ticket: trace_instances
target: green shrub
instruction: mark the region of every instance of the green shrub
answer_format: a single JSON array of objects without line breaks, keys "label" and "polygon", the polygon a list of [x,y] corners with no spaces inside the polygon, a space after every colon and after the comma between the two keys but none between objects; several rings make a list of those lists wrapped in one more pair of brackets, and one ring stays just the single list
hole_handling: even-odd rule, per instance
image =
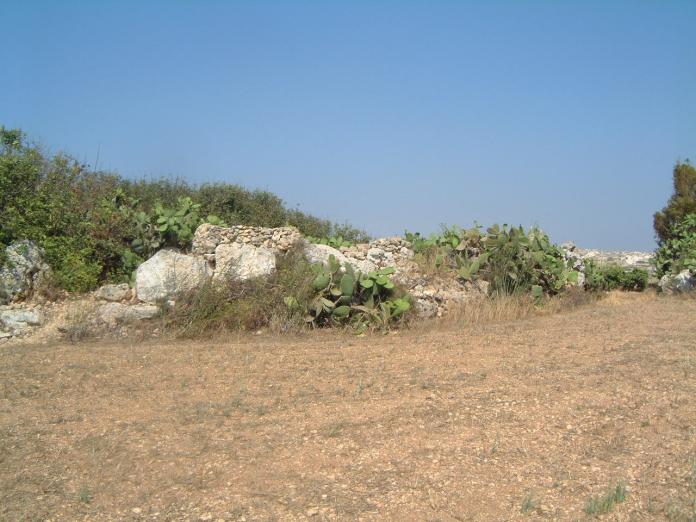
[{"label": "green shrub", "polygon": [[469,282],[480,278],[489,282],[493,293],[507,295],[520,292],[544,293],[554,295],[562,291],[569,285],[578,282],[578,272],[572,269],[559,247],[551,243],[547,235],[537,228],[526,231],[521,227],[500,226],[495,224],[482,233],[480,225],[467,229],[456,227],[444,227],[442,233],[426,238],[417,233],[406,233],[406,239],[411,242],[417,259],[433,260],[437,268],[456,270],[461,279]]},{"label": "green shrub", "polygon": [[670,230],[668,239],[665,239],[656,251],[655,262],[658,277],[670,273],[675,274],[685,269],[690,269],[692,273],[696,273],[696,213],[688,214],[680,221],[674,224]]},{"label": "green shrub", "polygon": [[297,226],[301,233],[319,236],[342,235],[347,241],[365,237],[364,233],[346,225],[339,225],[285,207],[281,199],[267,191],[250,191],[236,185],[223,183],[192,186],[179,179],[127,180],[117,175],[92,171],[64,154],[46,155],[37,147],[27,143],[22,131],[0,128],[0,250],[17,239],[29,239],[43,247],[56,278],[55,284],[68,291],[87,291],[106,281],[129,281],[136,266],[165,245],[188,249],[196,227],[203,221],[225,226],[237,224],[274,227],[290,224]]},{"label": "green shrub", "polygon": [[608,291],[617,289],[627,291],[642,291],[647,287],[648,279],[648,271],[636,268],[630,269],[624,269],[623,267],[613,264],[606,264],[600,265],[588,259],[585,263],[585,286],[588,291]]},{"label": "green shrub", "polygon": [[[395,272],[395,268],[389,267],[365,274],[355,271],[351,265],[347,263],[341,271],[341,265],[332,254],[326,267],[320,264],[313,266],[315,277],[312,284],[317,293],[309,306],[306,320],[316,326],[349,325],[360,333],[372,327],[387,328],[391,323],[401,320],[411,308],[410,297],[395,286],[390,277]],[[288,301],[289,306],[295,305],[294,301]]]},{"label": "green shrub", "polygon": [[176,308],[169,312],[170,323],[184,336],[198,336],[209,332],[230,331],[251,331],[267,327],[276,332],[298,331],[308,327],[350,326],[360,333],[370,328],[385,328],[403,319],[411,307],[409,297],[394,284],[389,277],[394,269],[386,269],[368,274],[358,274],[348,265],[342,273],[338,261],[332,258],[328,267],[317,264],[311,266],[300,249],[294,249],[283,255],[277,256],[276,272],[268,278],[259,278],[246,281],[232,280],[211,282],[178,300]]}]

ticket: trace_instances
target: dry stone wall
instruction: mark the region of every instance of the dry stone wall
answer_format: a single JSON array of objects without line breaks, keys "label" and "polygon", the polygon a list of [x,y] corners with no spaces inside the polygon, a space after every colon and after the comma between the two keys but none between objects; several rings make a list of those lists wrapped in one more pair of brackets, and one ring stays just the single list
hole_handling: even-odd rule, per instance
[{"label": "dry stone wall", "polygon": [[460,282],[455,277],[426,275],[420,272],[418,266],[414,261],[414,253],[409,242],[401,237],[390,237],[338,249],[325,245],[307,243],[298,231],[293,227],[273,228],[238,226],[228,228],[205,224],[196,229],[193,245],[193,254],[204,257],[212,270],[214,279],[226,274],[232,274],[241,278],[271,274],[275,268],[274,255],[284,253],[295,245],[301,245],[310,262],[326,264],[331,254],[342,264],[350,263],[356,270],[366,273],[386,267],[393,267],[397,270],[393,278],[411,294],[421,315],[426,317],[441,315],[464,301],[480,297],[485,294],[486,286],[474,286]]}]

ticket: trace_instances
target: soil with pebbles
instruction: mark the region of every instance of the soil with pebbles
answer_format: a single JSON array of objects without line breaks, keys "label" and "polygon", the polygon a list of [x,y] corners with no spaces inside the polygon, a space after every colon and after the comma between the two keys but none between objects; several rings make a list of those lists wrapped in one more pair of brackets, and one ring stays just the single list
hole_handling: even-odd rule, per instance
[{"label": "soil with pebbles", "polygon": [[0,520],[373,520],[584,520],[587,501],[623,481],[628,489],[626,498],[601,517],[607,520],[693,520],[696,487],[696,300],[623,294],[569,312],[506,323],[474,325],[440,323],[387,336],[352,337],[325,332],[297,337],[244,336],[192,342],[134,341],[34,345],[6,343],[0,346]]}]

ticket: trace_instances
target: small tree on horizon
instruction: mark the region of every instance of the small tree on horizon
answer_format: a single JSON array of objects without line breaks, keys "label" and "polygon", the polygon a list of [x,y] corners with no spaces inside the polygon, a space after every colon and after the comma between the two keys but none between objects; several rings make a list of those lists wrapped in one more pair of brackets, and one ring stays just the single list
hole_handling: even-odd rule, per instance
[{"label": "small tree on horizon", "polygon": [[683,162],[677,162],[673,170],[673,178],[674,192],[663,209],[654,214],[654,227],[659,245],[662,245],[667,240],[671,239],[673,226],[683,220],[686,215],[691,214],[696,214],[696,169],[687,159]]}]

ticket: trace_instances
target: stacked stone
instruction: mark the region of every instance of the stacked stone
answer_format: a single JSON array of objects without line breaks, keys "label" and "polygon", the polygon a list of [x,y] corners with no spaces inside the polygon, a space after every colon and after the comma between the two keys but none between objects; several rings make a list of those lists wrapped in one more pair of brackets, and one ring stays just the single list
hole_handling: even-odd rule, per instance
[{"label": "stacked stone", "polygon": [[244,244],[267,248],[275,252],[285,252],[303,238],[297,229],[293,227],[268,228],[239,225],[231,227],[222,227],[203,223],[195,232],[192,250],[194,254],[208,256],[214,253],[218,245],[234,243]]}]

